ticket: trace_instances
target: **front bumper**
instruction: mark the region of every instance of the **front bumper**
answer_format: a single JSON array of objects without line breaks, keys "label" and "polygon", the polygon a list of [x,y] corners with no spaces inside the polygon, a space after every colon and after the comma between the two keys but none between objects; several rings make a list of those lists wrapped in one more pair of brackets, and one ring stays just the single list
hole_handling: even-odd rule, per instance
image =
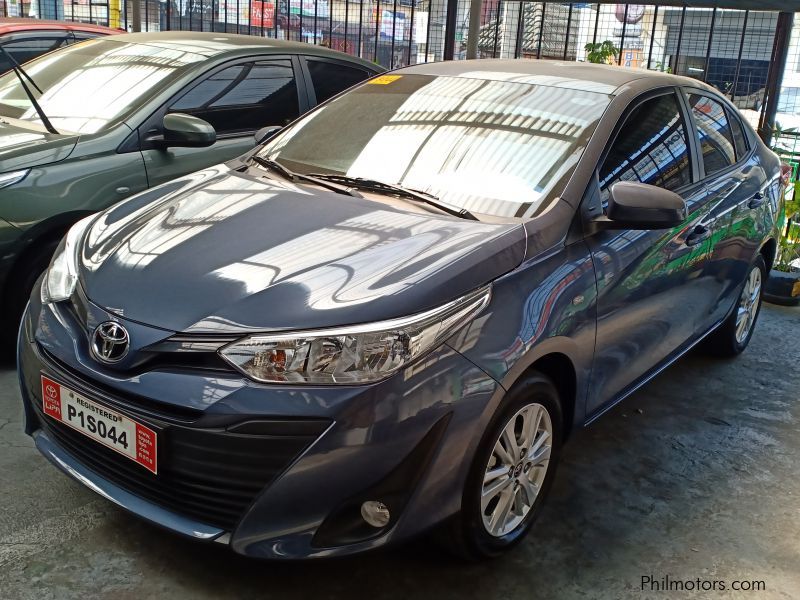
[{"label": "front bumper", "polygon": [[[87,354],[86,327],[66,305],[40,306],[34,297],[26,314],[17,349],[27,432],[35,436],[37,448],[61,470],[122,507],[147,520],[194,539],[229,543],[236,553],[265,558],[303,558],[357,553],[414,535],[457,512],[468,466],[489,413],[487,409],[498,385],[482,371],[446,345],[390,379],[370,386],[312,387],[259,385],[232,373],[162,366],[142,372],[114,372],[98,365]],[[155,475],[46,416],[41,412],[41,373],[158,431],[159,439],[159,475]],[[359,519],[358,507],[365,500],[383,500],[393,513],[389,525],[377,531]],[[132,337],[167,337],[170,333],[127,322]]]},{"label": "front bumper", "polygon": [[33,435],[37,449],[55,466],[90,489],[121,507],[153,523],[167,526],[174,531],[183,535],[205,541],[213,540],[228,541],[228,537],[223,529],[203,524],[169,511],[130,492],[124,488],[103,478],[81,463],[57,444],[43,430],[36,430]]}]

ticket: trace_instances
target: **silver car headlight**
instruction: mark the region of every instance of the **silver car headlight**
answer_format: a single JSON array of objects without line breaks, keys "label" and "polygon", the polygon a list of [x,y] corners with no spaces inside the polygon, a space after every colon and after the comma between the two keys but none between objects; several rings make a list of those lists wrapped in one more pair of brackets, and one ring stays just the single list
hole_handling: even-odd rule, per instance
[{"label": "silver car headlight", "polygon": [[368,324],[290,333],[252,335],[232,343],[218,350],[223,359],[247,376],[257,381],[302,384],[356,384],[373,382],[386,378],[435,348],[459,328],[464,326],[489,303],[491,290],[489,285],[437,308],[411,316]]},{"label": "silver car headlight", "polygon": [[93,221],[96,215],[92,215],[81,220],[72,227],[59,245],[47,270],[41,288],[41,299],[43,303],[57,302],[68,299],[74,291],[78,280],[78,259],[79,245],[85,232]]},{"label": "silver car headlight", "polygon": [[0,173],[0,188],[4,188],[12,185],[17,183],[21,181],[27,176],[31,169],[24,169],[10,172]]}]

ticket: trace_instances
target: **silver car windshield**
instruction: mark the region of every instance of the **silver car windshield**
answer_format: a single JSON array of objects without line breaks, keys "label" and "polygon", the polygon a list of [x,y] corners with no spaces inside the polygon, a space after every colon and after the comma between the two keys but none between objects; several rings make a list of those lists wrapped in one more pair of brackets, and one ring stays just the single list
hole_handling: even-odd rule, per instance
[{"label": "silver car windshield", "polygon": [[552,85],[500,79],[389,74],[374,79],[320,107],[276,136],[259,154],[277,161],[298,173],[323,173],[365,178],[425,192],[453,206],[497,217],[530,217],[551,195],[560,193],[611,98],[607,90],[595,91]]},{"label": "silver car windshield", "polygon": [[[29,84],[45,114],[59,132],[72,132],[86,134],[98,132],[123,118],[146,98],[162,88],[189,65],[207,58],[190,47],[179,51],[175,47],[113,41],[105,38],[85,42],[52,52],[25,64],[24,68],[42,92],[41,94]],[[0,115],[42,124],[39,117],[14,72],[9,72],[0,77]]]}]

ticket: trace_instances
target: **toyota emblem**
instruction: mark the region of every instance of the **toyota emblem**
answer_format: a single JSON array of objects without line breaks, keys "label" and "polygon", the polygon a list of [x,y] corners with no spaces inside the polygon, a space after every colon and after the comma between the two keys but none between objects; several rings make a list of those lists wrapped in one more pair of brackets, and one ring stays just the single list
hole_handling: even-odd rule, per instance
[{"label": "toyota emblem", "polygon": [[128,352],[130,343],[128,331],[121,324],[111,321],[101,323],[97,326],[94,332],[91,345],[91,349],[92,353],[99,361],[110,364],[118,362],[124,358]]}]

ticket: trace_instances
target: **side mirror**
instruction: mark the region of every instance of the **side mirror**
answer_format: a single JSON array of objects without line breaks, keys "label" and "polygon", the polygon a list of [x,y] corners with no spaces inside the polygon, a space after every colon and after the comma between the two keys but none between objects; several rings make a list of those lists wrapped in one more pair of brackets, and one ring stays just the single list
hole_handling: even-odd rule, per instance
[{"label": "side mirror", "polygon": [[164,116],[163,123],[163,139],[162,143],[164,147],[207,147],[213,145],[216,141],[216,132],[212,125],[200,118],[182,113],[171,113]]},{"label": "side mirror", "polygon": [[687,209],[685,201],[676,193],[659,187],[642,183],[621,181],[611,185],[609,198],[605,217],[598,218],[597,222],[603,223],[606,227],[616,229],[666,229],[678,226],[687,219]]},{"label": "side mirror", "polygon": [[256,145],[261,145],[283,128],[282,126],[274,125],[270,125],[272,126],[267,126],[260,129],[254,134],[254,137]]}]

